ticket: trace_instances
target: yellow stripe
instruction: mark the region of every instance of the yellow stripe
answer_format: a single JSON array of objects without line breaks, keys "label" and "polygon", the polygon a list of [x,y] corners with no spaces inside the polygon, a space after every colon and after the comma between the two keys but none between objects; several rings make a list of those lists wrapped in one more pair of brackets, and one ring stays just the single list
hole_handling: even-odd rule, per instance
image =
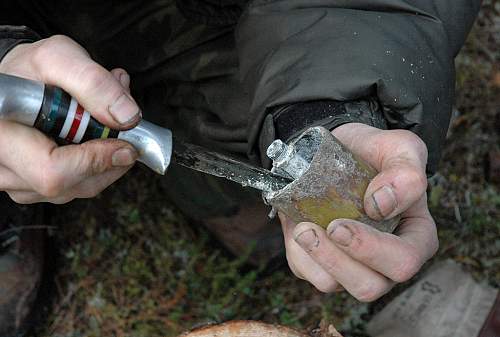
[{"label": "yellow stripe", "polygon": [[108,127],[105,127],[103,130],[103,131],[100,138],[103,139],[109,138],[108,137],[110,130]]}]

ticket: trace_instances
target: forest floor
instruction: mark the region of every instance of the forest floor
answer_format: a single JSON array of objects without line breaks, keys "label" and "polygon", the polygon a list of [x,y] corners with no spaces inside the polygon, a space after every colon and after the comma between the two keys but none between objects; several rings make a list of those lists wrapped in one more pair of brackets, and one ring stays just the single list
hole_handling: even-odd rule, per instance
[{"label": "forest floor", "polygon": [[[367,320],[388,298],[384,298],[373,304],[360,304],[345,293],[327,295],[320,293],[307,283],[294,277],[285,265],[271,273],[262,273],[262,268],[248,267],[245,257],[234,258],[221,248],[204,228],[195,228],[171,205],[162,198],[166,189],[160,177],[139,166],[94,200],[79,200],[51,210],[50,223],[58,228],[52,232],[51,272],[55,281],[44,286],[45,297],[51,299],[43,314],[43,319],[34,336],[152,336],[176,336],[181,332],[196,326],[236,319],[254,319],[310,330],[322,323],[332,323],[348,336],[366,336],[364,327]],[[429,205],[438,225],[441,249],[433,261],[449,258],[456,260],[477,278],[499,288],[500,282],[500,155],[500,1],[484,1],[480,16],[457,60],[457,90],[456,107],[438,174],[430,180]],[[407,286],[402,284],[394,293]]]}]

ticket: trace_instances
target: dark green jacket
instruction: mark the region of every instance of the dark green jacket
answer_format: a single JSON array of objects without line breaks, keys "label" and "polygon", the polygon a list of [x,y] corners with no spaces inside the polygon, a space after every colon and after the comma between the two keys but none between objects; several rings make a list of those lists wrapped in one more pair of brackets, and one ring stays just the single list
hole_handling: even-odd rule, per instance
[{"label": "dark green jacket", "polygon": [[[238,55],[239,80],[243,85],[249,98],[249,107],[246,113],[246,152],[252,158],[259,158],[264,147],[275,137],[289,138],[308,125],[319,124],[332,128],[347,122],[360,122],[380,127],[408,129],[418,134],[427,144],[429,151],[429,172],[435,172],[448,126],[454,97],[454,59],[463,44],[480,7],[481,0],[242,0],[178,0],[177,7],[186,18],[208,26],[233,27],[235,34],[235,45]],[[11,48],[21,41],[28,41],[58,33],[70,35],[86,47],[85,38],[71,31],[71,27],[61,24],[65,6],[76,8],[94,5],[109,7],[125,6],[138,1],[96,1],[17,0],[4,2],[0,7],[0,58]],[[27,25],[39,35],[26,28],[18,25]]]}]

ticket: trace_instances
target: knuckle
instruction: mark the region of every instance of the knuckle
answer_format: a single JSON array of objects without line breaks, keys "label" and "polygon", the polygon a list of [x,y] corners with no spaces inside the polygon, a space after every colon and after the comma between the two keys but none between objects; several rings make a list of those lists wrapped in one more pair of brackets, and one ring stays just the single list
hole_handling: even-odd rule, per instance
[{"label": "knuckle", "polygon": [[427,147],[425,143],[419,136],[412,132],[407,130],[398,130],[399,136],[398,142],[404,146],[409,149],[418,156],[419,160],[425,161],[427,160],[428,152]]},{"label": "knuckle", "polygon": [[67,44],[71,39],[66,36],[62,35],[55,35],[48,38],[41,40],[37,42],[37,48],[35,48],[32,54],[32,59],[36,65],[42,68],[45,63],[51,60],[52,57],[56,51],[58,47],[62,44]]},{"label": "knuckle", "polygon": [[55,198],[59,196],[64,190],[63,185],[63,178],[59,174],[53,173],[46,173],[41,180],[40,185],[38,189],[38,193],[47,198]]},{"label": "knuckle", "polygon": [[399,178],[407,186],[412,186],[412,188],[418,188],[418,190],[425,191],[428,183],[427,178],[423,170],[421,170],[415,167],[409,167],[402,171]]},{"label": "knuckle", "polygon": [[103,88],[108,80],[109,80],[109,76],[107,72],[96,64],[92,63],[85,65],[79,73],[79,78],[85,87],[89,89],[94,89],[98,90]]},{"label": "knuckle", "polygon": [[419,257],[415,254],[409,254],[404,257],[399,266],[395,269],[393,274],[391,278],[394,281],[399,283],[408,281],[410,279],[418,272],[421,266],[421,262]]},{"label": "knuckle", "polygon": [[108,162],[102,154],[105,151],[100,151],[89,144],[84,144],[80,145],[83,152],[81,156],[81,162],[78,164],[85,169],[86,167],[87,175],[91,176],[103,173],[107,170],[108,166]]},{"label": "knuckle", "polygon": [[412,147],[413,147],[420,158],[424,158],[426,159],[428,155],[428,150],[426,145],[424,141],[414,133],[411,133],[411,137],[409,137],[408,141]]},{"label": "knuckle", "polygon": [[339,260],[334,257],[328,258],[326,260],[324,256],[322,256],[318,258],[321,258],[323,261],[323,267],[326,272],[331,275],[334,275],[339,272],[340,267],[338,262],[336,261]]},{"label": "knuckle", "polygon": [[381,297],[385,292],[385,285],[380,282],[372,281],[367,281],[359,288],[353,296],[358,300],[365,303],[374,301]]},{"label": "knuckle", "polygon": [[49,158],[45,163],[41,165],[39,180],[35,182],[35,189],[38,193],[47,198],[55,198],[59,196],[64,190],[64,178],[59,172],[55,163],[53,163]]},{"label": "knuckle", "polygon": [[39,69],[44,69],[43,65],[49,60],[53,52],[52,48],[49,45],[51,44],[46,40],[40,41],[38,48],[34,49],[31,56],[33,64]]},{"label": "knuckle", "polygon": [[[82,92],[83,93],[98,93],[100,99],[96,99],[93,97],[89,104],[96,105],[88,107],[95,112],[102,112],[107,110],[108,106],[121,95],[123,91],[121,86],[117,83],[112,74],[94,62],[90,62],[75,72],[76,82],[81,84]],[[100,106],[104,104],[107,106]]]},{"label": "knuckle", "polygon": [[373,237],[368,235],[363,231],[358,230],[357,228],[352,228],[355,226],[350,226],[353,237],[352,241],[349,247],[350,251],[357,256],[355,257],[364,263],[371,264],[375,259],[375,255],[379,250],[379,243],[377,239]]},{"label": "knuckle", "polygon": [[426,189],[428,183],[427,178],[424,171],[422,170],[412,170],[411,177],[410,177],[412,182],[416,185],[414,186],[419,186],[423,188],[424,189]]},{"label": "knuckle", "polygon": [[57,45],[64,44],[73,43],[73,40],[72,40],[67,36],[60,34],[56,34],[44,40],[44,41],[50,45],[51,44]]}]

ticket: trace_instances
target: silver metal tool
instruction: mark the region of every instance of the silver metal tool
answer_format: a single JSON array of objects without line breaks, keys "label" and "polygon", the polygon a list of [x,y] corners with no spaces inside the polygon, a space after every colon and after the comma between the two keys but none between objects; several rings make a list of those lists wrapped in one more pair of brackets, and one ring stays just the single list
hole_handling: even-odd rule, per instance
[{"label": "silver metal tool", "polygon": [[29,126],[33,126],[50,136],[64,139],[69,142],[77,143],[96,138],[116,138],[124,140],[132,144],[140,154],[139,161],[143,163],[160,174],[164,174],[171,160],[172,146],[172,135],[171,131],[143,120],[135,128],[125,131],[119,131],[111,130],[95,120],[71,96],[59,88],[46,85],[40,82],[30,80],[0,73],[0,119],[14,121]]},{"label": "silver metal tool", "polygon": [[233,181],[245,186],[251,187],[266,192],[271,192],[280,190],[293,181],[289,178],[281,176],[264,169],[250,165],[215,152],[209,151],[202,147],[190,144],[174,141],[174,151],[172,157],[174,162],[178,164],[189,168]]},{"label": "silver metal tool", "polygon": [[173,140],[171,131],[143,120],[135,128],[125,131],[111,130],[91,117],[90,113],[84,110],[75,99],[59,88],[34,81],[0,73],[0,119],[13,121],[34,127],[52,137],[63,139],[67,142],[78,143],[97,138],[116,138],[124,140],[133,145],[140,153],[139,160],[158,173],[164,175],[171,161],[189,168],[233,181],[262,191],[267,202],[296,222],[311,221],[326,228],[333,219],[348,218],[359,220],[381,230],[391,232],[397,226],[398,218],[376,222],[369,218],[363,210],[363,197],[370,180],[376,175],[376,171],[346,148],[327,130],[320,127],[310,128],[288,145],[278,140],[269,147],[267,153],[273,161],[273,171],[265,170],[195,145]]},{"label": "silver metal tool", "polygon": [[170,130],[142,120],[136,127],[126,131],[111,130],[91,117],[90,113],[84,110],[75,99],[61,89],[35,81],[0,73],[0,119],[13,121],[34,127],[52,137],[63,139],[67,142],[78,143],[97,138],[117,138],[129,142],[140,152],[140,161],[158,173],[164,174],[172,161],[189,168],[234,181],[242,185],[269,192],[280,189],[287,185],[291,180],[268,171],[242,162],[195,145],[174,141]]}]

